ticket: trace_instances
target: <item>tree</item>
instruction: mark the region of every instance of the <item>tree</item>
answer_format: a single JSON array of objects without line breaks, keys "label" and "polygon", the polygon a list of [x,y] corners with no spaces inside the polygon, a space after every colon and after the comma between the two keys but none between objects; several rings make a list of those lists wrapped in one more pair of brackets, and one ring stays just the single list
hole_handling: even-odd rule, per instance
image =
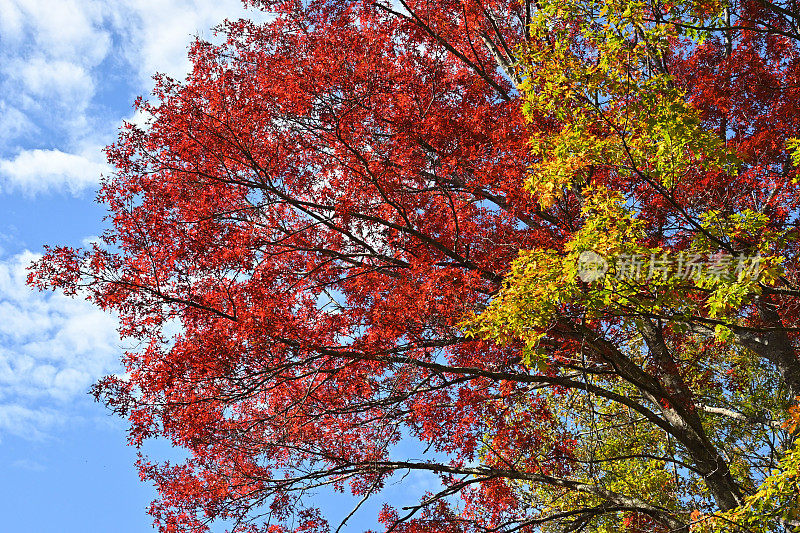
[{"label": "tree", "polygon": [[[236,531],[328,531],[329,525],[302,497],[322,485],[352,492],[360,502],[377,495],[391,474],[422,470],[439,476],[443,488],[406,510],[385,506],[380,519],[391,531],[685,531],[734,525],[771,531],[796,525],[797,470],[790,411],[800,393],[800,363],[797,357],[797,173],[789,155],[798,126],[798,9],[794,3],[580,1],[572,3],[462,0],[450,2],[320,0],[312,3],[250,2],[275,14],[270,23],[227,22],[221,46],[198,41],[192,49],[193,73],[183,82],[160,76],[152,99],[136,104],[150,119],[144,128],[127,124],[107,153],[117,172],[104,182],[99,198],[108,207],[111,228],[91,251],[53,247],[32,269],[31,284],[81,294],[120,316],[122,333],[141,347],[125,354],[126,377],[106,377],[93,388],[96,396],[130,421],[130,444],[164,436],[190,454],[183,465],[140,460],[142,477],[155,483],[161,496],[149,509],[162,531],[202,531],[215,519],[230,519]],[[429,450],[422,459],[398,458],[390,451],[403,439],[420,440]],[[715,266],[684,277],[670,262],[674,257],[713,260]],[[633,260],[658,257],[667,266],[638,278]],[[757,495],[770,497],[760,519],[753,509]]]},{"label": "tree", "polygon": [[[531,52],[526,80],[527,110],[533,123],[537,116],[552,117],[558,125],[532,133],[538,160],[526,185],[545,208],[558,203],[581,212],[581,223],[560,249],[528,250],[516,261],[507,286],[478,323],[478,330],[499,339],[524,339],[529,361],[545,372],[552,366],[575,371],[587,393],[576,416],[567,416],[564,423],[587,434],[575,452],[583,468],[571,474],[589,483],[636,496],[685,517],[692,508],[734,510],[760,486],[783,452],[774,450],[775,428],[798,393],[797,358],[790,333],[795,324],[780,309],[794,298],[793,273],[796,201],[795,178],[784,143],[793,134],[759,131],[757,120],[770,120],[766,105],[779,105],[777,95],[794,85],[794,67],[773,69],[771,80],[764,79],[766,66],[749,55],[745,61],[738,56],[754,49],[769,50],[768,38],[741,28],[755,6],[742,6],[735,30],[723,8],[722,39],[715,43],[713,35],[683,34],[686,27],[714,31],[713,20],[696,5],[676,6],[658,16],[642,8],[590,2],[546,7],[532,26],[555,43],[549,50]],[[692,82],[711,78],[720,89],[740,78],[772,85],[775,92],[752,112],[751,101],[704,103],[705,83],[691,86],[677,74],[700,56],[711,74],[692,64]],[[584,253],[599,254],[611,260],[609,275],[583,284],[576,270]],[[781,516],[795,526],[796,500],[763,527],[779,527]],[[686,268],[688,258],[705,258],[712,265],[707,271]],[[747,256],[761,263],[760,277],[745,273]],[[584,508],[604,504],[597,497],[579,497]],[[550,504],[563,512],[574,510],[575,501]],[[720,48],[723,56],[711,62],[708,49]],[[731,112],[715,118],[718,107],[727,107]],[[778,373],[763,368],[764,361],[771,362]],[[587,513],[575,526],[596,518]],[[559,350],[569,340],[581,345]],[[737,127],[728,119],[739,114]],[[792,443],[784,434],[781,447]]]}]

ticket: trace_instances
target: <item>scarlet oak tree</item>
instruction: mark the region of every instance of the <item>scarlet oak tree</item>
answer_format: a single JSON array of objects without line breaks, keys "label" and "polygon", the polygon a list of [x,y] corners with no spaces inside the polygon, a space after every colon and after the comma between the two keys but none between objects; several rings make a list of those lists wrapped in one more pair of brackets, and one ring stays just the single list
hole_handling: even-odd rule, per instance
[{"label": "scarlet oak tree", "polygon": [[[94,393],[130,421],[131,445],[159,435],[187,450],[189,459],[178,465],[140,460],[142,477],[155,483],[160,494],[150,510],[162,531],[202,531],[216,519],[229,519],[234,531],[326,531],[331,527],[303,495],[325,485],[354,493],[356,502],[377,497],[391,474],[420,470],[439,476],[442,488],[405,509],[386,506],[379,519],[392,531],[679,531],[750,519],[748,494],[768,494],[778,503],[758,528],[794,525],[784,486],[794,482],[790,433],[779,426],[800,391],[800,366],[795,349],[798,292],[795,273],[796,174],[785,145],[797,129],[798,41],[795,4],[745,4],[590,2],[562,5],[527,2],[326,1],[250,3],[275,14],[269,23],[228,22],[221,29],[228,40],[220,46],[198,41],[190,53],[195,68],[184,82],[160,76],[152,99],[136,103],[148,120],[145,126],[126,125],[107,153],[116,170],[100,190],[112,227],[92,250],[52,248],[31,272],[32,284],[81,294],[120,316],[122,332],[141,347],[124,355],[127,376],[101,379]],[[578,283],[573,261],[586,248],[610,253],[764,253],[765,277],[724,283],[701,279],[684,287],[672,277],[650,287]],[[422,459],[400,458],[392,451],[402,439],[419,440],[428,450]],[[763,483],[777,466],[783,476]]]}]

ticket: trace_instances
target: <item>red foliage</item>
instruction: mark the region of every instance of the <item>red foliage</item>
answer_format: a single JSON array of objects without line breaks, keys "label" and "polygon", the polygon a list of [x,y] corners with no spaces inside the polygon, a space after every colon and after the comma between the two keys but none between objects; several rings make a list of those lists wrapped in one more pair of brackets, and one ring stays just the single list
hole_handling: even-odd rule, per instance
[{"label": "red foliage", "polygon": [[[458,323],[487,304],[520,249],[558,247],[578,224],[577,202],[543,213],[521,187],[531,161],[517,92],[496,62],[522,41],[526,7],[515,1],[372,2],[319,0],[308,3],[250,1],[277,14],[263,26],[242,20],[224,25],[227,41],[219,46],[198,42],[192,49],[193,72],[183,83],[161,76],[151,100],[136,103],[149,121],[146,127],[126,126],[107,153],[117,172],[104,183],[99,199],[108,207],[112,229],[104,235],[105,246],[88,251],[51,249],[30,277],[40,287],[83,290],[98,306],[118,312],[124,334],[142,341],[142,349],[125,355],[129,378],[105,378],[94,391],[115,410],[129,417],[131,444],[162,435],[191,453],[183,466],[140,461],[142,477],[155,483],[161,495],[150,510],[162,531],[205,531],[209,519],[240,520],[239,531],[312,532],[329,530],[322,516],[301,506],[299,491],[324,482],[360,496],[378,491],[393,471],[424,470],[441,476],[444,493],[421,501],[419,513],[404,519],[404,511],[384,509],[382,523],[406,532],[467,532],[525,523],[530,512],[511,488],[514,479],[567,472],[573,436],[554,432],[551,414],[531,389],[518,347],[465,339]],[[750,36],[726,63],[714,41],[674,57],[674,74],[712,125],[727,115],[735,146],[751,163],[736,191],[708,176],[674,193],[687,209],[713,205],[752,206],[762,179],[779,184],[771,172],[786,154],[769,139],[775,129],[792,135],[798,127],[797,95],[789,90],[776,101],[773,87],[797,86],[797,55],[775,44],[765,55],[758,33]],[[429,460],[396,460],[390,450],[403,438],[418,439],[434,453]],[[643,191],[641,208],[657,219],[677,207]],[[783,187],[774,198],[776,222],[785,221],[794,205]],[[740,69],[736,87],[719,88],[713,84],[721,69]]]}]

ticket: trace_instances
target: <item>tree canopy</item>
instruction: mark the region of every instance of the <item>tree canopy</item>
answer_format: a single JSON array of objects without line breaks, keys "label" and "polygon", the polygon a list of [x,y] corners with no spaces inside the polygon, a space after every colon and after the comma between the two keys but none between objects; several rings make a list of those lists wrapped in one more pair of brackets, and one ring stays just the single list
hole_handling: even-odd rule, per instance
[{"label": "tree canopy", "polygon": [[[124,354],[125,376],[107,376],[94,387],[95,396],[130,422],[130,445],[161,436],[187,451],[188,459],[177,465],[142,456],[138,468],[160,493],[149,510],[163,532],[200,532],[219,518],[239,532],[320,532],[355,526],[359,502],[377,498],[390,476],[418,470],[438,476],[441,490],[418,495],[418,504],[401,508],[388,501],[379,518],[387,532],[561,532],[784,531],[800,527],[800,451],[794,442],[800,420],[798,192],[800,73],[800,7],[792,0],[651,2],[623,0],[283,1],[249,1],[272,14],[268,22],[231,21],[221,25],[222,44],[199,41],[191,48],[192,73],[183,81],[160,75],[152,97],[136,102],[147,123],[126,125],[106,153],[116,172],[105,179],[98,199],[108,208],[110,228],[91,250],[54,247],[31,269],[31,284],[83,296],[120,317],[121,333],[138,346]],[[355,509],[342,523],[329,523],[306,495],[324,486],[354,494]],[[419,441],[427,451],[419,457],[397,455],[405,441]]]}]

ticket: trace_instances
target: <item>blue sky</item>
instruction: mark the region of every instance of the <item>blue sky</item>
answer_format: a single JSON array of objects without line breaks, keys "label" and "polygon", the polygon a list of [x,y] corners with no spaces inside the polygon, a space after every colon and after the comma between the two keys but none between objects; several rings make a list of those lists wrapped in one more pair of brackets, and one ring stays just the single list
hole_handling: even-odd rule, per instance
[{"label": "blue sky", "polygon": [[[55,294],[34,292],[25,286],[26,266],[41,253],[43,244],[82,245],[103,231],[103,209],[94,202],[100,175],[109,172],[101,148],[113,141],[122,120],[136,120],[131,106],[136,96],[149,94],[154,71],[182,77],[189,67],[185,52],[194,35],[213,39],[211,28],[225,18],[237,18],[246,13],[238,0],[0,0],[0,513],[3,531],[83,533],[153,531],[145,509],[154,496],[153,488],[140,482],[134,468],[135,450],[126,446],[125,422],[111,416],[87,394],[89,386],[101,376],[119,371],[117,360],[125,345],[116,335],[116,321],[82,301]],[[383,497],[396,503],[437,486],[423,474],[414,474],[388,487]],[[317,496],[331,518],[342,518],[352,509],[353,501],[342,496]],[[381,502],[372,502],[349,521],[346,531],[361,531],[372,526]],[[151,443],[145,451],[162,458],[177,455],[167,445]]]},{"label": "blue sky", "polygon": [[[101,173],[108,172],[101,149],[112,141],[122,120],[134,119],[131,105],[136,95],[147,95],[152,85],[151,75],[158,70],[179,77],[189,69],[185,51],[195,33],[211,39],[211,28],[225,18],[236,18],[244,12],[238,0],[0,0],[0,513],[3,531],[48,532],[151,532],[150,518],[143,512],[155,493],[139,481],[133,465],[136,451],[125,446],[125,423],[112,417],[87,394],[88,387],[100,376],[117,371],[117,359],[124,345],[115,334],[115,320],[79,300],[32,292],[24,284],[26,266],[41,252],[43,243],[79,245],[103,231],[103,210],[93,202]],[[166,446],[151,446],[152,452],[172,454]]]}]

